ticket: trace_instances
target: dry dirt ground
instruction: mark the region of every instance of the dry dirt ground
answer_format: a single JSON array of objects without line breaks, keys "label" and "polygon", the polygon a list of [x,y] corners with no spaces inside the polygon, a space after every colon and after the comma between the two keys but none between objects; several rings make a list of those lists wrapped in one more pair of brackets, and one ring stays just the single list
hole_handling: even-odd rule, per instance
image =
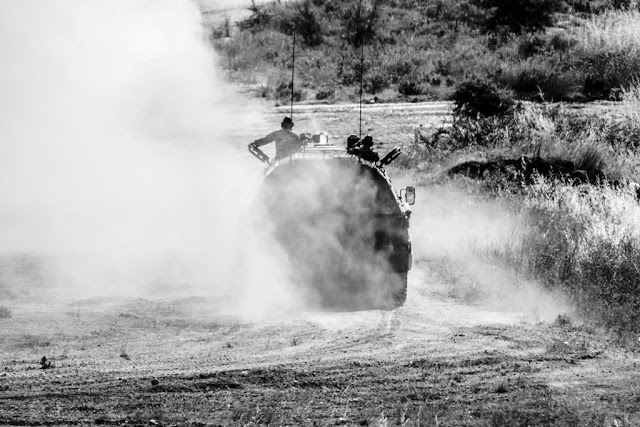
[{"label": "dry dirt ground", "polygon": [[[419,255],[410,274],[407,304],[393,311],[325,312],[278,312],[255,319],[227,312],[224,297],[157,295],[151,298],[99,297],[85,299],[64,297],[47,291],[0,292],[0,306],[11,307],[11,316],[0,317],[0,425],[292,425],[448,426],[452,425],[509,426],[623,426],[640,425],[640,357],[617,346],[613,337],[568,316],[544,315],[548,299],[522,297],[518,306],[500,301],[499,291],[491,298],[476,298],[474,289],[459,283],[454,272],[443,270],[438,259]],[[409,143],[416,124],[443,121],[443,115],[429,115],[435,104],[420,106],[366,107],[366,127],[386,143]],[[344,110],[305,106],[294,118],[301,129],[318,121],[321,129],[331,125],[337,138],[354,131],[353,106]],[[239,130],[245,139],[278,124],[283,111],[276,110],[255,128]],[[401,119],[391,120],[393,109],[400,109]],[[414,209],[414,223],[422,215]],[[414,238],[414,249],[422,243]]]},{"label": "dry dirt ground", "polygon": [[640,418],[638,358],[616,347],[602,334],[567,320],[543,323],[531,312],[491,309],[463,297],[426,260],[417,263],[411,275],[407,305],[392,311],[278,313],[253,322],[234,315],[223,315],[216,299],[198,297],[141,299],[108,297],[76,300],[55,299],[14,301],[11,318],[0,319],[0,423],[8,425],[75,425],[98,424],[125,425],[352,425],[638,425]]},{"label": "dry dirt ground", "polygon": [[0,425],[404,425],[597,425],[616,426],[640,424],[640,389],[637,357],[614,346],[607,336],[563,318],[554,322],[541,322],[535,311],[500,310],[469,300],[440,274],[433,261],[423,260],[413,266],[406,305],[394,311],[276,313],[256,321],[223,312],[219,299],[199,297],[157,297],[152,299],[107,297],[73,300],[51,297],[13,300],[11,317],[0,319]]}]

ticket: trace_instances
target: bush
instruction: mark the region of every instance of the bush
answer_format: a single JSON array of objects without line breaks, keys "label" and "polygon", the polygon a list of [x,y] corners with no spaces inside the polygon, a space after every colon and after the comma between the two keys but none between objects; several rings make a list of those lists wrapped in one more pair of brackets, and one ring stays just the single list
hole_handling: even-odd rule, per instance
[{"label": "bush", "polygon": [[549,45],[554,51],[563,52],[567,51],[576,46],[577,40],[569,35],[565,33],[556,33],[551,36],[548,42]]},{"label": "bush", "polygon": [[379,93],[390,86],[390,81],[387,74],[381,68],[377,67],[371,70],[363,76],[363,88],[366,93],[375,94]]},{"label": "bush", "polygon": [[323,88],[319,90],[318,90],[315,96],[316,100],[325,100],[333,98],[335,94],[335,89],[331,88]]},{"label": "bush", "polygon": [[398,93],[405,96],[414,96],[423,94],[424,88],[422,84],[414,80],[403,80],[398,85]]},{"label": "bush", "polygon": [[389,76],[390,80],[394,83],[398,83],[402,79],[411,74],[415,67],[411,60],[404,59],[400,59],[395,61],[394,61],[386,66],[386,72]]},{"label": "bush", "polygon": [[546,55],[544,56],[536,56],[526,61],[507,65],[502,68],[502,72],[495,78],[499,83],[515,92],[522,98],[540,101],[551,101],[574,100],[577,94],[582,93],[580,78],[569,66],[567,70],[562,69],[568,64],[562,64],[563,58],[556,55]]},{"label": "bush", "polygon": [[516,34],[538,32],[543,30],[553,24],[554,14],[563,10],[565,3],[561,0],[474,0],[474,4],[490,12],[484,23],[485,29],[490,32],[502,31],[505,27],[508,31]]},{"label": "bush", "polygon": [[581,25],[576,31],[576,36],[578,43],[575,48],[576,64],[584,64],[581,68],[586,77],[584,91],[589,98],[607,98],[613,93],[613,89],[624,88],[635,84],[640,74],[640,19],[640,12],[617,12],[608,12],[608,13],[582,21]]},{"label": "bush", "polygon": [[521,40],[518,50],[519,55],[523,58],[526,59],[539,54],[543,53],[546,47],[546,41],[542,37],[538,36],[533,36]]},{"label": "bush", "polygon": [[11,317],[11,311],[8,307],[4,306],[0,306],[0,318],[7,318]]},{"label": "bush", "polygon": [[459,85],[452,97],[454,103],[454,107],[453,111],[455,116],[463,116],[475,118],[480,116],[487,117],[503,114],[507,112],[513,107],[515,103],[511,95],[500,89],[488,81],[476,78],[466,81]]},{"label": "bush", "polygon": [[[291,102],[292,96],[292,90],[291,83],[281,82],[275,89],[274,94],[274,98],[278,101],[284,103]],[[299,102],[305,99],[306,97],[305,93],[298,89],[293,89],[293,102]]]}]

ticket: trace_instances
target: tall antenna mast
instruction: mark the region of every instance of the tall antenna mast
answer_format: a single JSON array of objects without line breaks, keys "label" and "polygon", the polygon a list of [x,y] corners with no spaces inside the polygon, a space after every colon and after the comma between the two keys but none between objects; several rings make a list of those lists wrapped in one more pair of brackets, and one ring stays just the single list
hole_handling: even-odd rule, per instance
[{"label": "tall antenna mast", "polygon": [[360,114],[359,121],[359,136],[362,137],[362,113],[363,91],[363,82],[364,64],[363,66],[364,60],[364,44],[361,40],[361,64],[360,72],[361,70],[360,77],[360,97],[359,116]]},{"label": "tall antenna mast", "polygon": [[294,92],[294,83],[295,61],[295,51],[296,37],[296,33],[294,30],[293,35],[293,41],[292,62],[292,66],[291,85],[291,89],[290,110],[290,118],[293,119],[293,114]]},{"label": "tall antenna mast", "polygon": [[359,19],[358,28],[360,28],[361,59],[360,66],[360,78],[359,111],[359,137],[362,138],[362,113],[363,91],[363,85],[364,63],[364,30],[361,26],[363,17],[362,0],[360,0],[359,5]]}]

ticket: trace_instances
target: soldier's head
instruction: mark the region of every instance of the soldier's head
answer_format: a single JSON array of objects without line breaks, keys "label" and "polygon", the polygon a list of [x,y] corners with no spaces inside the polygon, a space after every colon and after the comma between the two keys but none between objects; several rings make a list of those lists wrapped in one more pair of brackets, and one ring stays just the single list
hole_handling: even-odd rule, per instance
[{"label": "soldier's head", "polygon": [[285,117],[281,124],[281,126],[283,129],[290,130],[293,128],[294,124],[291,118],[289,117]]},{"label": "soldier's head", "polygon": [[363,147],[370,149],[374,144],[372,136],[368,135],[363,138],[362,143]]}]

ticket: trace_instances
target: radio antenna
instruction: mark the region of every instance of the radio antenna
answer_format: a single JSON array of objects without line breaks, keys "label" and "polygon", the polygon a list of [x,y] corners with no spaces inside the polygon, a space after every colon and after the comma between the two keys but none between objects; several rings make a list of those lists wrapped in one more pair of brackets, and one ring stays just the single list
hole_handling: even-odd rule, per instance
[{"label": "radio antenna", "polygon": [[296,33],[294,30],[293,35],[293,39],[292,60],[292,64],[291,85],[291,89],[290,110],[290,117],[293,121],[293,114],[294,92],[294,84],[295,62],[295,51],[296,37]]},{"label": "radio antenna", "polygon": [[363,85],[364,63],[364,28],[360,27],[363,17],[362,0],[360,0],[359,5],[359,19],[358,28],[360,28],[361,61],[360,62],[360,77],[359,110],[359,137],[362,138],[362,113],[363,91]]}]

